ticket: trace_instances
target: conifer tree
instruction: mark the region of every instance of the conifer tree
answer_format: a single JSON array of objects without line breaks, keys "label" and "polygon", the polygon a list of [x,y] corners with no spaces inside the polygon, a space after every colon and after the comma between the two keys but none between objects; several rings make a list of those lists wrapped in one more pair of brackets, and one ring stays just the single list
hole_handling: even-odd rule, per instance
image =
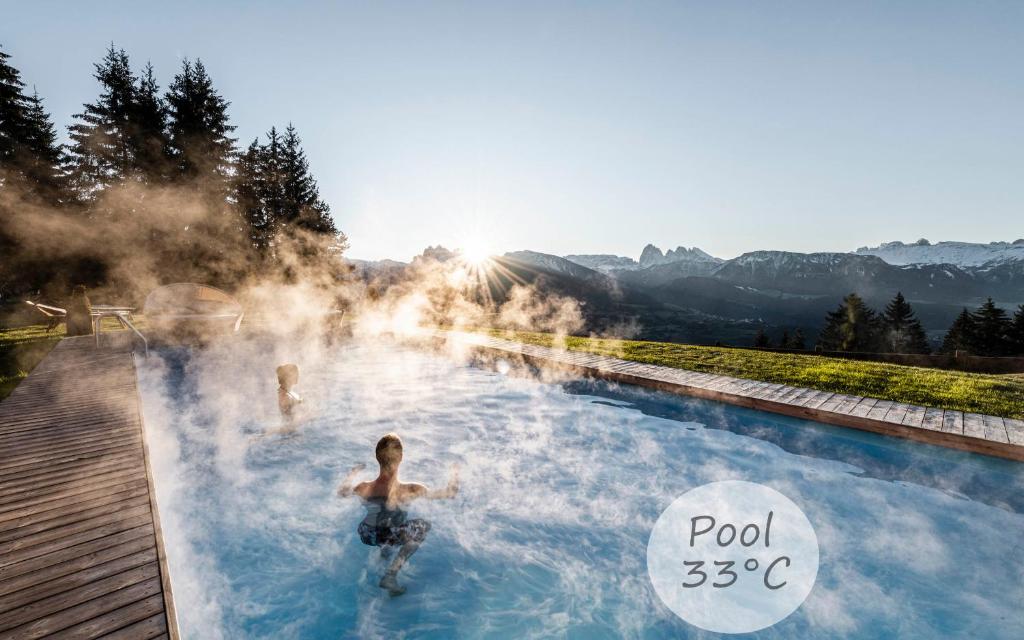
[{"label": "conifer tree", "polygon": [[152,184],[165,181],[169,176],[169,142],[167,136],[167,106],[159,91],[152,65],[148,62],[139,78],[131,113],[129,133],[132,147],[136,156],[134,165],[139,177]]},{"label": "conifer tree", "polygon": [[250,242],[260,255],[265,256],[271,245],[273,234],[273,219],[264,203],[264,195],[267,189],[264,173],[263,149],[256,138],[239,157],[236,176],[235,197],[236,205],[243,219],[248,224]]},{"label": "conifer tree", "polygon": [[842,340],[840,333],[840,326],[844,316],[842,305],[834,311],[826,313],[825,323],[819,332],[816,344],[817,350],[832,351],[838,350]]},{"label": "conifer tree", "polygon": [[797,328],[795,331],[791,340],[791,347],[789,348],[800,350],[806,350],[806,340],[803,332],[801,328]]},{"label": "conifer tree", "polygon": [[922,325],[916,316],[910,304],[906,301],[901,292],[898,292],[891,302],[887,306],[881,319],[883,333],[882,337],[883,347],[888,351],[894,353],[906,353],[925,354],[930,352],[926,334]]},{"label": "conifer tree", "polygon": [[[10,56],[0,50],[0,191],[17,188],[11,181],[20,181],[20,173],[17,168],[18,150],[22,140],[27,110],[27,106],[23,91],[24,85],[20,78],[20,72],[8,63]],[[13,211],[7,209],[3,203],[8,199],[3,197],[0,201],[0,255],[5,256],[0,262],[0,287],[9,283],[16,275],[19,266],[11,259],[16,247],[16,243],[13,236],[12,221]],[[5,293],[1,287],[0,294]]]},{"label": "conifer tree", "polygon": [[136,79],[130,68],[128,56],[123,49],[117,50],[112,43],[103,60],[95,65],[94,76],[101,86],[101,93],[96,102],[84,104],[82,112],[73,117],[78,121],[69,127],[71,175],[75,188],[84,200],[92,200],[105,189],[122,181],[133,173],[135,158],[133,153],[131,124],[136,92]]},{"label": "conifer tree", "polygon": [[312,257],[325,247],[337,249],[344,247],[345,239],[336,229],[330,215],[328,205],[321,199],[316,182],[312,175],[298,135],[290,124],[283,135],[274,126],[267,132],[265,144],[254,140],[239,159],[234,198],[243,218],[248,222],[252,245],[265,257],[273,257],[283,243],[288,242],[291,248]]},{"label": "conifer tree", "polygon": [[837,309],[827,314],[825,325],[819,336],[818,345],[822,350],[835,351],[868,352],[876,350],[879,345],[880,324],[876,313],[868,307],[856,293],[851,293],[845,297]]},{"label": "conifer tree", "polygon": [[18,232],[25,230],[27,223],[18,216],[25,206],[42,205],[51,207],[67,204],[62,162],[62,152],[51,120],[37,92],[27,95],[19,71],[8,63],[9,56],[0,50],[0,297],[16,289],[35,288],[46,283],[54,270],[52,264],[43,265],[19,251]]},{"label": "conifer tree", "polygon": [[64,159],[62,145],[58,142],[56,130],[50,116],[46,111],[38,92],[34,90],[30,97],[26,116],[27,120],[26,143],[28,154],[25,165],[26,176],[35,189],[38,195],[51,204],[55,204],[65,201],[63,165]]},{"label": "conifer tree", "polygon": [[212,81],[200,59],[193,62],[186,59],[180,71],[171,82],[166,97],[169,113],[169,150],[173,160],[176,177],[180,182],[187,183],[217,199],[226,199],[231,189],[235,158],[235,139],[230,136],[235,128],[229,122],[227,111],[229,104],[213,87]]},{"label": "conifer tree", "polygon": [[27,115],[28,104],[23,90],[25,85],[21,80],[19,71],[8,63],[10,55],[0,50],[0,168],[7,170],[13,165],[18,147],[23,135],[23,129]]},{"label": "conifer tree", "polygon": [[62,163],[62,151],[52,122],[36,90],[30,96],[24,93],[24,85],[17,70],[6,62],[10,57],[0,50],[0,184],[19,188],[21,197],[34,197],[47,204],[56,205],[65,199]]},{"label": "conifer tree", "polygon": [[780,339],[779,348],[786,349],[790,348],[790,338],[788,330],[784,330]]},{"label": "conifer tree", "polygon": [[202,219],[181,230],[172,243],[188,264],[202,265],[212,278],[228,279],[245,268],[245,263],[251,256],[249,234],[238,208],[231,201],[235,186],[236,140],[230,136],[235,127],[230,124],[227,110],[229,103],[214,89],[212,81],[200,59],[193,62],[186,59],[170,84],[165,95],[168,121],[168,155],[170,159],[169,180],[182,188],[193,191],[201,202],[206,213]]},{"label": "conifer tree", "polygon": [[335,235],[337,231],[330,215],[329,206],[321,199],[316,181],[310,173],[307,159],[301,145],[301,141],[293,125],[289,123],[282,140],[281,167],[284,204],[282,215],[282,223],[315,233]]},{"label": "conifer tree", "polygon": [[769,338],[765,332],[763,327],[759,327],[759,328],[755,337],[753,345],[756,348],[771,348],[771,342]]},{"label": "conifer tree", "polygon": [[1013,355],[1024,356],[1024,305],[1020,305],[1015,312],[1010,330],[1011,350]]},{"label": "conifer tree", "polygon": [[991,297],[974,312],[975,329],[972,343],[975,355],[988,356],[1007,356],[1010,350],[1009,337],[1011,326],[1010,320],[1004,310],[996,306]]},{"label": "conifer tree", "polygon": [[955,320],[946,334],[942,343],[941,352],[949,354],[954,354],[958,351],[972,352],[975,338],[975,318],[965,307]]},{"label": "conifer tree", "polygon": [[286,197],[284,189],[284,167],[282,139],[276,128],[272,127],[267,134],[267,141],[261,151],[262,165],[261,169],[263,181],[262,199],[267,211],[270,226],[271,242],[285,221]]}]

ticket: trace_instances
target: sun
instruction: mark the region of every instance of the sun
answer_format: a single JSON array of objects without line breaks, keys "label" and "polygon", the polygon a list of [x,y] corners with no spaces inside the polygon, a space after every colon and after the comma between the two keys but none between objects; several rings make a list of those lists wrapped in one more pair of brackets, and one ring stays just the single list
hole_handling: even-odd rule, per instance
[{"label": "sun", "polygon": [[464,242],[462,247],[459,251],[462,260],[469,265],[478,267],[486,264],[491,260],[492,252],[491,247],[485,242],[478,240]]}]

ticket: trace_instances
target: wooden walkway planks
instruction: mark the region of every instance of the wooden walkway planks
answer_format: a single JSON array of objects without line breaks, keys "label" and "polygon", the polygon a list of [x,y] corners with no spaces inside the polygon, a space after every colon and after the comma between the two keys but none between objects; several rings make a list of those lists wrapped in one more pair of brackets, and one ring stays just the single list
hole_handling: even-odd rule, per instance
[{"label": "wooden walkway planks", "polygon": [[680,370],[662,366],[637,363],[608,356],[523,344],[480,334],[438,330],[434,335],[439,339],[452,340],[479,349],[518,356],[537,364],[568,368],[589,375],[762,410],[1000,457],[1024,461],[1024,421],[1000,417],[918,406],[878,399],[819,391],[779,384],[767,383],[720,375]]},{"label": "wooden walkway planks", "polygon": [[63,339],[0,406],[0,640],[39,638],[177,638],[152,484],[148,469],[133,357],[126,347],[96,350],[90,337]]}]

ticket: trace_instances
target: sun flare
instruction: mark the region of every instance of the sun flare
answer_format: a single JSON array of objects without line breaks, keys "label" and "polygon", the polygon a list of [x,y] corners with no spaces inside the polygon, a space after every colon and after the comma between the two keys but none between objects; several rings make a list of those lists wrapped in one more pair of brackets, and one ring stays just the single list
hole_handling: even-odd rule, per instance
[{"label": "sun flare", "polygon": [[490,261],[492,254],[491,247],[484,242],[477,240],[475,241],[468,241],[464,243],[459,253],[463,261],[472,266],[482,266]]}]

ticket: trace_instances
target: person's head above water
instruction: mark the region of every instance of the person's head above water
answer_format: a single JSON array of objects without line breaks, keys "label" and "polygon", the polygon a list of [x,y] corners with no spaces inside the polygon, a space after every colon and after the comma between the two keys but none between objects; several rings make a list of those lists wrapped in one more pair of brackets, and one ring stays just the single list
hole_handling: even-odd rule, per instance
[{"label": "person's head above water", "polygon": [[299,371],[297,365],[293,364],[285,364],[277,367],[276,371],[280,387],[288,391],[298,383]]},{"label": "person's head above water", "polygon": [[400,437],[394,433],[388,433],[379,440],[376,446],[375,455],[382,471],[396,471],[401,462],[403,457],[403,446]]}]

